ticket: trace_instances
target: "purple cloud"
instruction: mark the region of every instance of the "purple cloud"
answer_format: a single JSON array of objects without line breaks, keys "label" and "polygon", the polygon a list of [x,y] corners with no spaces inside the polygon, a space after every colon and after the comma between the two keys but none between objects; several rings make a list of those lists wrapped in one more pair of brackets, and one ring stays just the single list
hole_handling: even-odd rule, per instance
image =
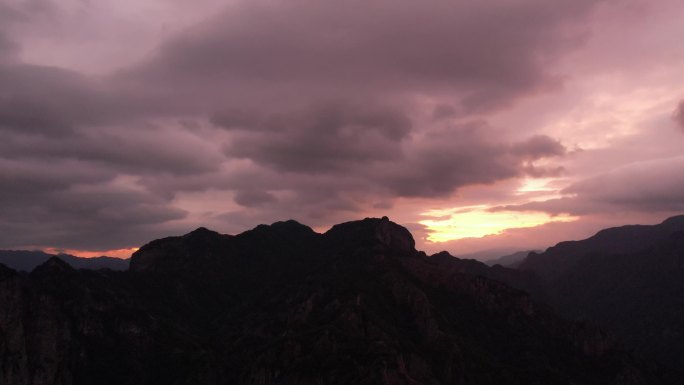
[{"label": "purple cloud", "polygon": [[566,26],[587,13],[596,1],[582,1],[547,4],[534,1],[498,4],[430,0],[422,2],[382,0],[360,6],[352,6],[300,0],[286,3],[255,1],[239,1],[212,19],[163,44],[155,56],[135,67],[123,70],[117,76],[118,81],[151,98],[161,98],[173,92],[174,98],[167,100],[175,108],[206,107],[211,106],[237,108],[269,105],[280,108],[333,98],[404,97],[418,93],[437,93],[450,96],[464,113],[488,110],[512,103],[516,97],[558,85],[558,79],[547,64],[575,45],[581,34]]},{"label": "purple cloud", "polygon": [[[533,97],[559,89],[568,78],[558,63],[587,39],[588,19],[599,0],[548,2],[532,0],[491,2],[382,0],[351,5],[307,0],[280,2],[239,0],[180,31],[165,36],[144,56],[114,71],[86,73],[41,62],[60,55],[59,36],[44,38],[50,23],[38,23],[46,15],[57,25],[78,29],[63,7],[10,6],[0,0],[0,183],[5,187],[0,194],[0,248],[28,244],[64,247],[128,247],[175,229],[185,229],[205,221],[238,231],[258,223],[294,217],[316,227],[364,215],[369,211],[391,209],[403,198],[446,199],[470,185],[492,185],[516,178],[560,175],[562,168],[551,161],[566,157],[566,147],[551,134],[519,124],[501,127],[499,114]],[[601,185],[575,192],[591,202],[632,202],[610,194],[599,196],[590,192]],[[222,207],[210,207],[201,194],[214,195]],[[109,44],[105,33],[83,43]],[[676,118],[684,124],[682,104]],[[87,41],[86,32],[75,34]]]},{"label": "purple cloud", "polygon": [[515,205],[496,206],[492,211],[535,211],[546,212],[553,215],[561,214],[582,215],[609,213],[616,210],[628,211],[661,212],[679,212],[684,211],[684,176],[681,171],[684,167],[684,157],[680,157],[660,159],[633,163],[599,175],[575,182],[561,192],[568,197]]},{"label": "purple cloud", "polygon": [[674,118],[675,122],[679,125],[682,130],[684,131],[684,101],[681,101],[678,106],[676,110],[675,109]]}]

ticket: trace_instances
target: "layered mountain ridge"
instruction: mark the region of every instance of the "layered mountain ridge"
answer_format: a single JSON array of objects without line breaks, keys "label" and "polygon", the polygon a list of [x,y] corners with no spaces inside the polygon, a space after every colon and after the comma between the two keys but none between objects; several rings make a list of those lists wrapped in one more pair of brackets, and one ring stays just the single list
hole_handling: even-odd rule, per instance
[{"label": "layered mountain ridge", "polygon": [[592,320],[614,331],[621,339],[647,357],[654,358],[675,368],[684,368],[684,216],[675,216],[655,225],[632,225],[606,229],[587,239],[579,241],[562,242],[542,253],[530,253],[518,269],[538,275],[542,282],[545,299],[564,315],[571,318]]},{"label": "layered mountain ridge", "polygon": [[569,241],[561,242],[542,253],[531,252],[518,267],[522,270],[534,271],[543,278],[550,281],[557,279],[572,270],[579,262],[583,258],[590,254],[607,254],[620,255],[643,251],[668,238],[674,233],[684,231],[684,215],[669,218],[657,225],[629,225],[601,230],[595,235],[582,241]]},{"label": "layered mountain ridge", "polygon": [[90,269],[95,270],[100,269],[123,270],[128,270],[129,259],[123,259],[105,256],[88,258],[84,258],[62,253],[58,254],[52,254],[41,251],[17,250],[0,250],[0,263],[15,270],[29,272],[53,257],[57,257],[66,262],[74,268]]},{"label": "layered mountain ridge", "polygon": [[292,220],[259,227],[236,236],[224,235],[202,228],[185,235],[152,241],[133,254],[129,272],[76,270],[54,257],[26,276],[0,266],[0,383],[7,384],[372,384],[676,384],[679,379],[627,354],[611,335],[591,325],[564,320],[522,291],[505,284],[535,285],[533,276],[501,267],[490,268],[478,262],[457,260],[444,252],[430,257],[418,251],[409,231],[385,218],[369,218],[337,225],[322,235]]}]

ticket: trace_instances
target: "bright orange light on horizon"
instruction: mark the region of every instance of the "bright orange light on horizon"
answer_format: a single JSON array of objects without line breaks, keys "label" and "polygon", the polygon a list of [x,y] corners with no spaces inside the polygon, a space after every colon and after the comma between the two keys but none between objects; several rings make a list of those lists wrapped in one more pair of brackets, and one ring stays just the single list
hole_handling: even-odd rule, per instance
[{"label": "bright orange light on horizon", "polygon": [[436,243],[467,238],[478,238],[490,235],[497,235],[509,229],[534,227],[553,222],[571,222],[580,218],[566,215],[551,216],[545,213],[537,212],[488,211],[488,206],[481,205],[442,210],[432,210],[422,213],[421,215],[434,218],[420,221],[418,222],[428,228],[428,241]]},{"label": "bright orange light on horizon", "polygon": [[44,248],[43,251],[47,253],[54,254],[64,253],[84,258],[92,258],[96,257],[105,256],[124,259],[130,258],[133,253],[140,248],[135,247],[133,248],[129,248],[121,249],[92,251],[86,250],[65,249],[53,248]]}]

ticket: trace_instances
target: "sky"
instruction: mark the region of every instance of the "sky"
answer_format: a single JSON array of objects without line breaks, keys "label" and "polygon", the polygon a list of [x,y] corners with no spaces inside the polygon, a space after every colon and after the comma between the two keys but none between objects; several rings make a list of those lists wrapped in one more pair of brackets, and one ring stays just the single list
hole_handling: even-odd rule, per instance
[{"label": "sky", "polygon": [[294,218],[320,232],[339,222],[384,215],[412,230],[419,249],[488,258],[513,251],[545,248],[563,240],[586,238],[604,227],[635,223],[655,223],[684,211],[684,5],[678,0],[483,0],[375,0],[371,1],[271,0],[118,0],[0,0],[0,248],[65,251],[84,256],[109,255],[124,257],[154,238],[185,233],[202,226],[233,235],[261,224]]}]

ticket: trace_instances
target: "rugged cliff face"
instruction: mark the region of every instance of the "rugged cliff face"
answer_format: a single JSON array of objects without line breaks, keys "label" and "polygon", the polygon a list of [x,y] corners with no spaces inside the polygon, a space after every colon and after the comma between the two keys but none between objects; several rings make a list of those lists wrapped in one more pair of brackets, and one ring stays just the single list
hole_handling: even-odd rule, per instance
[{"label": "rugged cliff face", "polygon": [[226,236],[205,229],[148,243],[132,257],[130,272],[78,271],[53,258],[26,276],[0,267],[0,383],[5,384],[470,384],[666,384],[679,382],[623,353],[610,335],[588,325],[564,321],[521,291],[463,268],[461,261],[441,255],[429,257],[415,250],[410,232],[384,218],[344,223],[321,235],[292,220],[259,227],[236,236]]},{"label": "rugged cliff face", "polygon": [[649,358],[654,358],[675,368],[684,368],[684,216],[676,216],[654,226],[626,226],[603,230],[587,240],[560,243],[541,254],[531,254],[519,268],[538,274],[544,282],[545,297],[555,308],[567,317],[592,320],[612,330],[632,348]]}]

